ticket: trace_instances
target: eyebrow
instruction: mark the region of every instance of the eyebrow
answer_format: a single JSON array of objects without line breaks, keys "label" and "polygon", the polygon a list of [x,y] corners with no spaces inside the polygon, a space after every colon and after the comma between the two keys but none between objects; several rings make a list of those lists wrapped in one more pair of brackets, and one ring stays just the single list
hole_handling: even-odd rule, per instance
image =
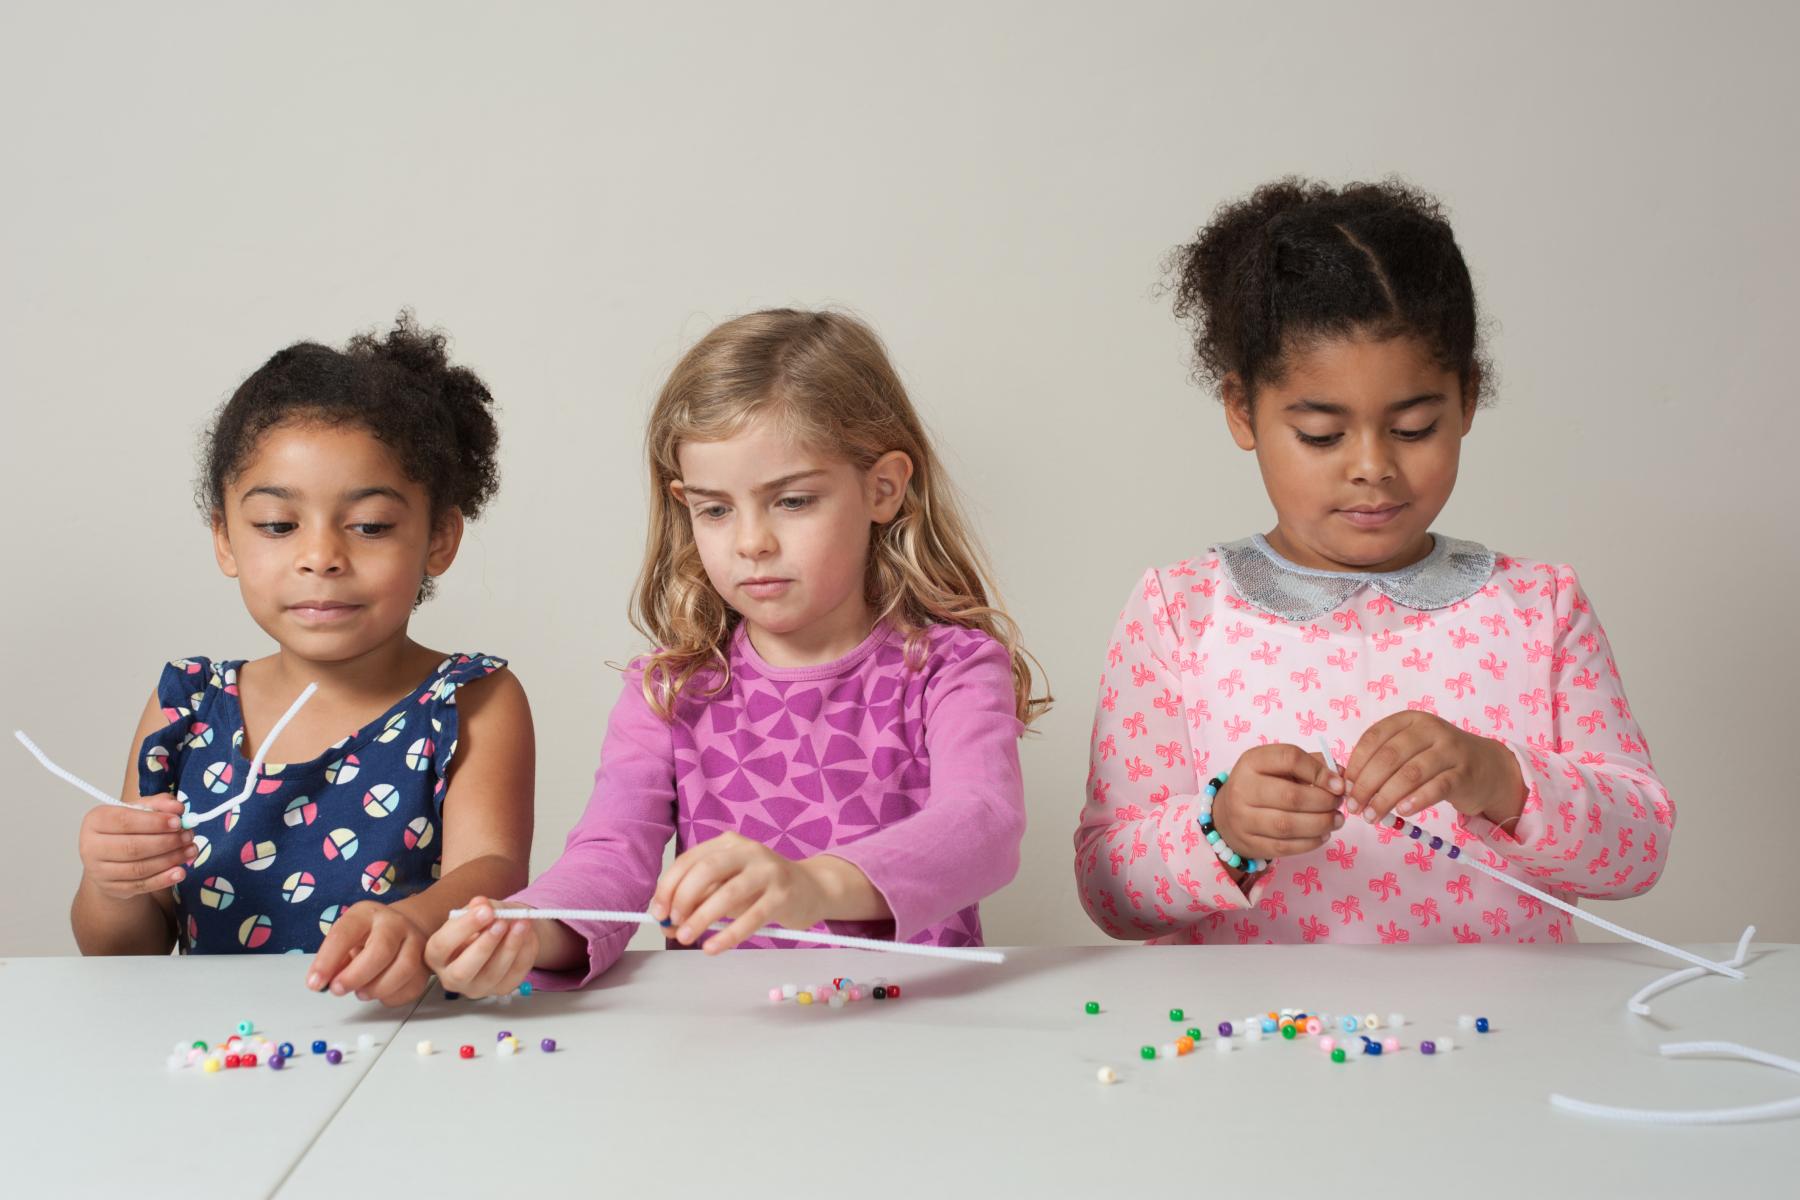
[{"label": "eyebrow", "polygon": [[[409,506],[409,501],[401,492],[389,486],[377,485],[352,490],[344,494],[344,502],[355,503],[374,497],[392,498],[403,506]],[[264,495],[280,500],[293,501],[300,499],[300,493],[295,489],[274,485],[260,485],[247,490],[243,495],[240,502],[244,502],[255,496]]]},{"label": "eyebrow", "polygon": [[[826,473],[824,468],[815,468],[786,475],[752,488],[754,493],[767,494],[783,490],[796,483],[814,476]],[[683,490],[693,496],[716,498],[729,498],[729,492],[687,484],[683,482]]]},{"label": "eyebrow", "polygon": [[[1312,413],[1337,416],[1348,415],[1349,409],[1345,406],[1326,401],[1303,398],[1287,406],[1283,411],[1293,413]],[[1415,396],[1390,405],[1387,410],[1390,415],[1401,413],[1418,407],[1446,402],[1446,396],[1439,391]]]}]

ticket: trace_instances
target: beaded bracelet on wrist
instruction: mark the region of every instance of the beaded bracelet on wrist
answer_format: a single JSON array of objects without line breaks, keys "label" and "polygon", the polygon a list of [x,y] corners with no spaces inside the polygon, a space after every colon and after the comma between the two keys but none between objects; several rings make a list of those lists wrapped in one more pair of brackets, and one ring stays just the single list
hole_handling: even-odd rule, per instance
[{"label": "beaded bracelet on wrist", "polygon": [[1229,867],[1242,869],[1253,875],[1271,865],[1267,861],[1244,857],[1230,848],[1214,825],[1212,818],[1212,807],[1213,801],[1229,777],[1229,771],[1223,771],[1207,783],[1200,800],[1199,828],[1217,857]]}]

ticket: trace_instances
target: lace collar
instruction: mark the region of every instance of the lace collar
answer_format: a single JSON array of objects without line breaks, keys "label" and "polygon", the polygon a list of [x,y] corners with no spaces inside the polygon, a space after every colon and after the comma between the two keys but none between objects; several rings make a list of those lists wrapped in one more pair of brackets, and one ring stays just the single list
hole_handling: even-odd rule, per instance
[{"label": "lace collar", "polygon": [[1230,585],[1246,600],[1262,610],[1290,621],[1309,621],[1335,609],[1364,587],[1370,585],[1403,607],[1422,611],[1437,610],[1467,599],[1488,582],[1494,569],[1495,554],[1478,543],[1435,534],[1432,552],[1416,563],[1392,572],[1333,572],[1304,567],[1286,560],[1272,548],[1262,534],[1215,546]]}]

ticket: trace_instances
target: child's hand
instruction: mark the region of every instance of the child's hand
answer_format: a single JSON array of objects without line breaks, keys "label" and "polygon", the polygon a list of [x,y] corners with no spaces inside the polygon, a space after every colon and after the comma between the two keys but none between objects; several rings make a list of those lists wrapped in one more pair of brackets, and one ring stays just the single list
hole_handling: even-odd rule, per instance
[{"label": "child's hand", "polygon": [[1348,809],[1375,823],[1393,812],[1408,818],[1438,803],[1448,802],[1465,815],[1485,816],[1499,825],[1516,819],[1522,809],[1526,789],[1515,757],[1503,743],[1465,731],[1432,714],[1410,710],[1379,720],[1360,737],[1345,770],[1352,798]]},{"label": "child's hand", "polygon": [[479,895],[470,899],[463,915],[449,919],[432,935],[425,947],[425,961],[446,989],[473,998],[510,993],[516,989],[536,962],[539,948],[538,921],[529,919],[501,920],[494,915],[495,903]]},{"label": "child's hand", "polygon": [[826,917],[826,892],[806,862],[787,859],[762,844],[728,831],[679,855],[659,879],[649,910],[652,916],[675,924],[674,939],[685,945],[692,944],[715,922],[731,919],[731,924],[711,937],[703,947],[707,954],[719,954],[739,944],[763,925],[775,923],[791,929],[807,929]]},{"label": "child's hand", "polygon": [[101,894],[114,899],[125,899],[174,887],[184,878],[186,865],[195,857],[193,832],[181,830],[182,803],[167,794],[142,798],[137,802],[156,811],[148,812],[124,806],[100,805],[90,810],[83,819],[77,844],[85,876]]},{"label": "child's hand", "polygon": [[328,988],[335,996],[353,992],[361,1000],[376,1000],[392,1008],[418,1000],[430,980],[423,955],[427,935],[399,906],[364,900],[343,912],[332,926],[314,960],[306,982],[313,991]]},{"label": "child's hand", "polygon": [[1255,747],[1245,752],[1232,768],[1226,784],[1213,801],[1213,822],[1228,846],[1241,856],[1267,860],[1306,853],[1322,846],[1345,819],[1338,810],[1345,784],[1317,754],[1311,754],[1294,745],[1274,744]]}]

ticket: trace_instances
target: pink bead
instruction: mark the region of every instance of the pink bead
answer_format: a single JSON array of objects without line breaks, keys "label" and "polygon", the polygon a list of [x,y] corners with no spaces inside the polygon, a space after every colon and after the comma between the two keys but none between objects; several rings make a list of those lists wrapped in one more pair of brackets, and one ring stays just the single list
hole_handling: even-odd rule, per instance
[{"label": "pink bead", "polygon": [[769,994],[769,998],[772,1003],[780,1003],[784,1000],[782,988],[778,987],[770,988]]},{"label": "pink bead", "polygon": [[852,987],[849,994],[850,1001],[861,1001],[864,997],[864,993],[860,987]]},{"label": "pink bead", "polygon": [[1314,1017],[1309,1017],[1306,1021],[1304,1026],[1306,1034],[1316,1036],[1321,1032],[1322,1026],[1318,1018]]},{"label": "pink bead", "polygon": [[1336,1042],[1334,1038],[1327,1036],[1320,1039],[1319,1046],[1322,1052],[1328,1054],[1336,1047]]},{"label": "pink bead", "polygon": [[1395,1052],[1399,1050],[1400,1046],[1399,1040],[1395,1037],[1388,1037],[1383,1042],[1383,1048],[1384,1052]]}]

